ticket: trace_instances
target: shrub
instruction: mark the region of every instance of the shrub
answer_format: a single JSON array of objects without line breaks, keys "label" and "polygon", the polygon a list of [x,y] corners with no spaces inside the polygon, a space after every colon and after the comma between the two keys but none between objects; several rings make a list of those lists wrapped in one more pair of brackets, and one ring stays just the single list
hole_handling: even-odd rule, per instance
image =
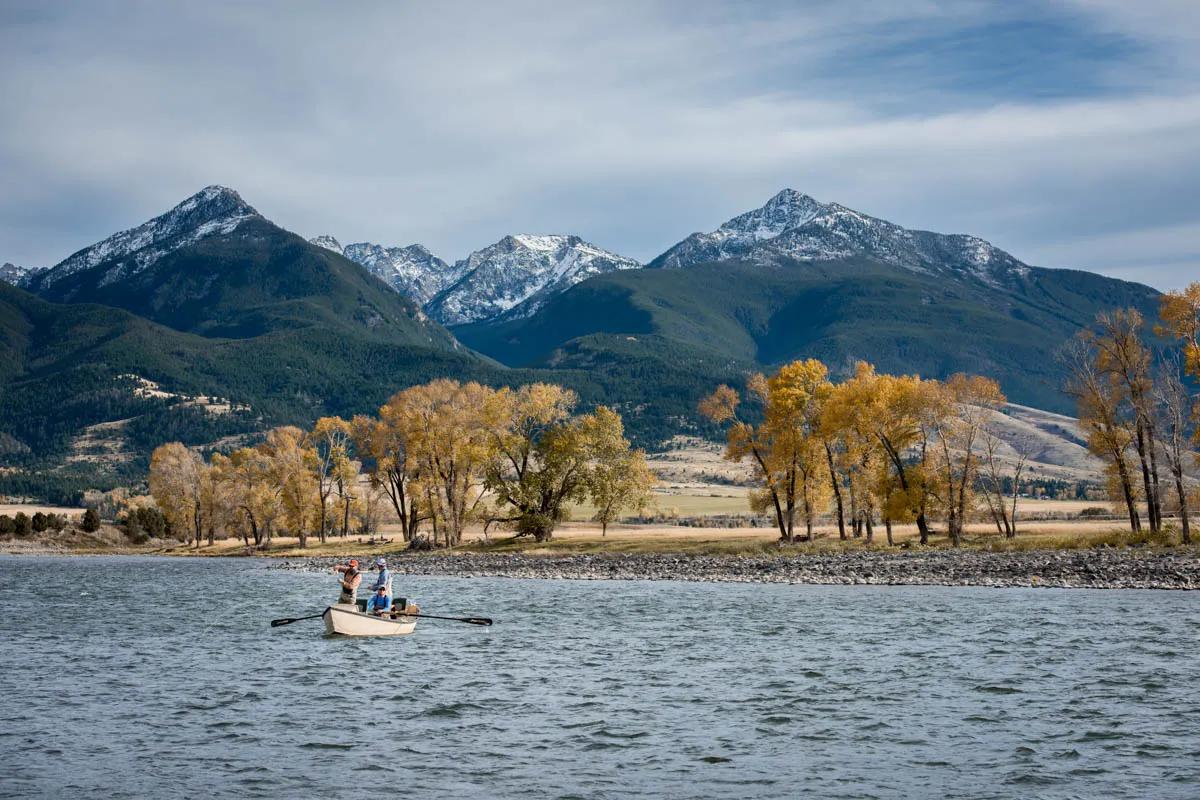
[{"label": "shrub", "polygon": [[99,530],[101,522],[99,512],[94,508],[88,508],[84,513],[81,525],[82,529],[86,532],[94,532]]},{"label": "shrub", "polygon": [[12,518],[6,515],[0,515],[0,534],[7,535],[11,535],[15,530],[15,523]]},{"label": "shrub", "polygon": [[161,538],[169,532],[169,526],[163,514],[157,508],[143,507],[130,510],[125,520],[126,535],[140,543],[151,537]]},{"label": "shrub", "polygon": [[67,520],[65,515],[57,514],[53,514],[47,516],[47,527],[57,533],[62,531],[67,526]]},{"label": "shrub", "polygon": [[40,533],[46,530],[48,526],[48,519],[47,515],[39,511],[32,516],[32,530],[36,533]]},{"label": "shrub", "polygon": [[15,534],[22,537],[32,535],[32,520],[23,512],[18,512],[14,518],[15,530]]}]

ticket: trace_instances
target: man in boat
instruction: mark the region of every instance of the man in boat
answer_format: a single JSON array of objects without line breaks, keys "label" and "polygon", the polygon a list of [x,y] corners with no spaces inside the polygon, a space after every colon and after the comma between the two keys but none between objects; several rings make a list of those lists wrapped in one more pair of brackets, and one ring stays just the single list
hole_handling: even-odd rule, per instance
[{"label": "man in boat", "polygon": [[390,601],[393,596],[392,585],[392,578],[390,572],[387,567],[386,560],[382,557],[377,557],[373,565],[378,571],[377,577],[372,585],[372,591],[378,591],[381,587],[384,588],[386,596]]},{"label": "man in boat", "polygon": [[338,604],[356,604],[356,594],[362,579],[357,559],[352,559],[345,565],[338,565],[334,566],[334,572],[341,575],[340,581],[341,591]]},{"label": "man in boat", "polygon": [[385,586],[379,586],[376,591],[368,601],[366,612],[380,617],[389,614],[391,610],[391,598],[387,595]]}]

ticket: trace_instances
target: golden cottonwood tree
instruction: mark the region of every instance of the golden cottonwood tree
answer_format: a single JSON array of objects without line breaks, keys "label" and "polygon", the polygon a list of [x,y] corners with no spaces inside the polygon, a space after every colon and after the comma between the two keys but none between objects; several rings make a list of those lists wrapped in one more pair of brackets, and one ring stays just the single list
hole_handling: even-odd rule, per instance
[{"label": "golden cottonwood tree", "polygon": [[418,491],[430,513],[434,542],[452,546],[459,544],[465,527],[477,518],[483,493],[484,472],[492,451],[488,433],[494,426],[499,413],[494,391],[475,382],[463,384],[453,380],[441,379],[405,390],[397,395],[398,417],[418,475]]},{"label": "golden cottonwood tree", "polygon": [[199,548],[203,524],[203,494],[208,468],[201,457],[181,443],[174,442],[159,446],[152,454],[149,473],[149,487],[151,495],[171,526],[177,531],[186,532],[190,540]]},{"label": "golden cottonwood tree", "polygon": [[761,375],[753,375],[748,382],[748,391],[762,406],[762,421],[756,426],[739,418],[737,410],[742,400],[736,390],[724,385],[702,400],[699,407],[702,414],[714,422],[727,426],[726,458],[733,461],[752,460],[761,488],[752,495],[752,505],[773,509],[782,540],[793,542],[795,537],[795,516],[798,509],[804,508],[808,538],[812,537],[812,524],[817,512],[824,478],[822,472],[827,455],[816,432],[820,406],[830,391],[825,365],[814,359],[785,365],[769,379]]},{"label": "golden cottonwood tree", "polygon": [[595,509],[593,520],[602,524],[602,536],[606,535],[608,524],[616,520],[620,513],[630,510],[643,511],[651,502],[651,491],[658,480],[648,466],[644,451],[632,449],[624,434],[623,424],[620,417],[615,411],[603,406],[594,411],[591,435],[592,461],[588,468],[587,485],[588,496]]},{"label": "golden cottonwood tree", "polygon": [[1089,450],[1106,462],[1109,475],[1109,498],[1123,502],[1133,531],[1141,531],[1141,521],[1137,506],[1137,493],[1129,461],[1129,453],[1135,434],[1130,422],[1122,416],[1121,409],[1127,395],[1127,389],[1120,377],[1099,367],[1099,356],[1093,336],[1081,334],[1067,344],[1062,353],[1062,360],[1069,373],[1066,392],[1076,398],[1080,425],[1086,435]]},{"label": "golden cottonwood tree", "polygon": [[408,441],[409,432],[405,426],[404,406],[405,398],[402,393],[393,396],[380,410],[378,419],[360,415],[352,421],[353,434],[359,454],[363,457],[367,476],[372,486],[379,487],[386,495],[400,523],[403,541],[412,541],[417,534],[422,522],[430,518],[431,507],[423,504],[419,486],[420,472],[416,456]]}]

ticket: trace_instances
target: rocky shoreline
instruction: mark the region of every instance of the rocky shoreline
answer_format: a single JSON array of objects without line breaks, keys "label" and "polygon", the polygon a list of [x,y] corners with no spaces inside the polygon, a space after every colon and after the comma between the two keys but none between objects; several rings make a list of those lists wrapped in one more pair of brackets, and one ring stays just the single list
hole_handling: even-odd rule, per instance
[{"label": "rocky shoreline", "polygon": [[[659,580],[716,582],[848,585],[930,585],[957,586],[1200,590],[1200,558],[1194,550],[1104,549],[1087,550],[990,552],[966,550],[860,551],[768,557],[751,557],[672,554],[626,554],[548,555],[459,553],[389,555],[389,566],[398,574],[439,576],[585,580]],[[330,569],[340,559],[320,558],[293,558],[280,561],[274,568],[313,571]],[[368,553],[359,558],[367,563]]]}]

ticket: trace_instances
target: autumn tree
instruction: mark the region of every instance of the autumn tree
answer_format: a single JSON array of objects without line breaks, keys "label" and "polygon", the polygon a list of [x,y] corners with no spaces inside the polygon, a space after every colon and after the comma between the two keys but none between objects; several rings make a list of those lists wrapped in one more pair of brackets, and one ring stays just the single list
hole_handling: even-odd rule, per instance
[{"label": "autumn tree", "polygon": [[1160,418],[1158,427],[1163,439],[1163,450],[1167,467],[1172,479],[1178,502],[1183,544],[1191,544],[1189,505],[1189,495],[1186,484],[1185,471],[1196,462],[1196,455],[1191,446],[1197,431],[1193,423],[1193,400],[1181,377],[1181,363],[1169,360],[1164,365],[1156,389]]},{"label": "autumn tree", "polygon": [[599,407],[595,413],[594,439],[592,443],[592,462],[589,466],[587,481],[588,496],[595,509],[593,520],[602,524],[602,536],[606,536],[607,526],[618,518],[620,513],[630,510],[642,511],[651,501],[651,491],[657,480],[648,466],[644,451],[632,449],[628,440],[624,436],[623,423],[617,413],[606,407]]},{"label": "autumn tree", "polygon": [[877,374],[871,365],[860,362],[853,377],[846,381],[846,400],[857,408],[858,417],[875,443],[879,446],[886,462],[893,471],[899,488],[891,494],[893,506],[897,503],[911,511],[917,525],[922,545],[928,543],[930,531],[927,519],[927,466],[929,455],[929,408],[937,401],[936,382],[923,381],[917,376],[893,376]]},{"label": "autumn tree", "polygon": [[960,546],[979,472],[979,454],[980,440],[985,434],[984,426],[991,416],[1006,400],[995,380],[979,376],[968,376],[958,373],[943,383],[930,383],[924,411],[926,427],[932,430],[937,449],[935,485],[939,487],[941,501],[946,513],[947,531],[954,546]]},{"label": "autumn tree", "polygon": [[738,413],[741,398],[737,391],[726,385],[720,386],[700,403],[700,412],[715,423],[727,425],[726,458],[732,461],[752,460],[760,486],[751,496],[752,507],[773,510],[782,539],[792,543],[795,537],[795,516],[798,509],[804,509],[808,538],[812,539],[812,529],[819,503],[826,453],[817,431],[821,404],[830,391],[826,367],[819,361],[812,359],[786,365],[768,379],[762,375],[753,375],[748,382],[748,392],[762,407],[762,421],[756,425],[739,418]]},{"label": "autumn tree", "polygon": [[1066,391],[1076,399],[1080,426],[1085,433],[1089,450],[1107,463],[1109,497],[1123,502],[1133,531],[1141,531],[1141,521],[1137,506],[1137,494],[1129,461],[1129,450],[1135,437],[1131,424],[1122,416],[1121,409],[1127,396],[1127,388],[1119,376],[1102,369],[1094,336],[1082,332],[1065,346],[1060,357],[1069,374]]},{"label": "autumn tree", "polygon": [[1119,384],[1131,420],[1133,435],[1132,442],[1140,464],[1143,494],[1147,505],[1147,517],[1151,531],[1160,531],[1161,519],[1156,421],[1151,353],[1141,340],[1142,317],[1136,309],[1126,309],[1100,313],[1097,318],[1099,334],[1084,333],[1093,340],[1097,370]]},{"label": "autumn tree", "polygon": [[431,507],[423,504],[419,481],[419,463],[408,439],[410,431],[406,426],[410,418],[404,413],[407,396],[399,392],[380,408],[378,419],[360,415],[352,420],[353,435],[359,454],[363,457],[365,470],[371,485],[379,487],[384,491],[400,523],[402,537],[405,542],[414,540],[422,523],[430,518]]},{"label": "autumn tree", "polygon": [[453,380],[439,379],[424,385],[412,387],[398,394],[398,419],[418,477],[416,490],[429,511],[435,545],[439,539],[447,546],[459,545],[465,527],[477,517],[480,510],[486,468],[492,451],[488,431],[494,427],[499,414],[494,391],[475,382],[463,384]]},{"label": "autumn tree", "polygon": [[272,485],[272,475],[270,460],[259,448],[245,447],[234,451],[227,456],[215,453],[212,457],[212,465],[216,473],[215,478],[233,510],[232,517],[241,527],[245,543],[249,545],[249,536],[253,537],[254,545],[261,547],[278,513],[277,496]]},{"label": "autumn tree", "polygon": [[201,457],[181,443],[173,442],[159,446],[154,451],[150,461],[149,482],[150,492],[169,523],[177,531],[187,531],[189,541],[199,548],[203,526],[203,488],[208,468]]},{"label": "autumn tree", "polygon": [[1160,298],[1160,315],[1163,331],[1180,341],[1183,349],[1183,367],[1186,373],[1194,377],[1200,377],[1200,282],[1194,282],[1182,290],[1167,292]]},{"label": "autumn tree", "polygon": [[[1006,443],[992,431],[986,429],[982,431],[981,482],[989,513],[995,522],[998,532],[1006,538],[1014,538],[1017,534],[1017,510],[1021,477],[1030,455],[1030,446],[1021,444],[1011,447],[1013,453],[1011,471],[1006,464],[1004,454]],[[1005,489],[1006,479],[1010,489],[1007,493]]]},{"label": "autumn tree", "polygon": [[306,547],[310,516],[318,505],[316,480],[313,469],[317,458],[315,450],[310,447],[305,431],[293,426],[285,426],[270,430],[259,449],[267,461],[269,481],[267,489],[274,497],[285,528],[298,538],[300,547]]},{"label": "autumn tree", "polygon": [[586,499],[590,490],[597,489],[595,463],[602,453],[611,460],[630,450],[618,414],[602,406],[590,414],[573,414],[577,399],[575,392],[553,384],[535,383],[516,390],[500,389],[493,398],[488,440],[491,453],[485,470],[487,487],[494,497],[494,520],[511,523],[519,535],[531,535],[538,541],[548,540],[559,523],[565,518],[568,504]]},{"label": "autumn tree", "polygon": [[319,509],[318,534],[321,543],[325,543],[330,526],[330,498],[336,487],[341,495],[345,492],[339,488],[344,486],[351,472],[350,465],[351,423],[338,417],[321,417],[306,437],[312,452],[310,459],[316,483],[316,495]]}]

